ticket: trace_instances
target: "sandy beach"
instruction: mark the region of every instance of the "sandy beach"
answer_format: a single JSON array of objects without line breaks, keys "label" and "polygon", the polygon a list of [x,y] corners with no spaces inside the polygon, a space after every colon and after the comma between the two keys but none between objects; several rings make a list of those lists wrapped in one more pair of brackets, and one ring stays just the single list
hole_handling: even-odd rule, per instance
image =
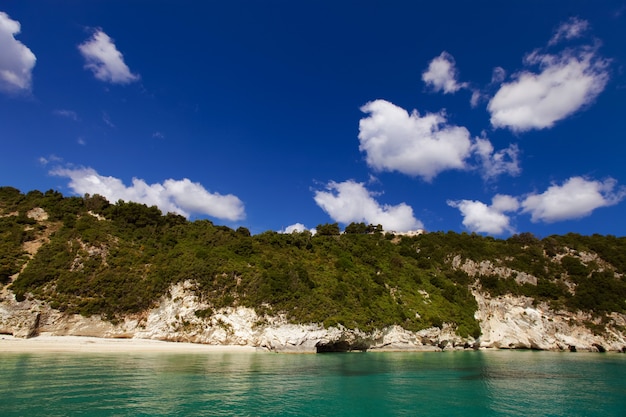
[{"label": "sandy beach", "polygon": [[144,339],[115,339],[91,337],[69,336],[56,336],[42,335],[28,339],[16,338],[9,335],[0,335],[0,353],[28,353],[65,352],[88,353],[104,353],[108,352],[119,353],[129,352],[162,353],[203,353],[226,352],[257,352],[257,348],[249,346],[239,346],[229,345],[223,346],[176,342],[168,342]]}]

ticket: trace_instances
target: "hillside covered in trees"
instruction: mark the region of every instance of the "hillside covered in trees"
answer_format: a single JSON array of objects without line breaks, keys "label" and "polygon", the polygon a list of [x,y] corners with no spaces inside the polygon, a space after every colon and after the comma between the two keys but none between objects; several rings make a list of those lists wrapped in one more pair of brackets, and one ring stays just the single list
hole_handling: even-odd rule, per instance
[{"label": "hillside covered in trees", "polygon": [[[110,203],[100,196],[66,197],[55,191],[23,193],[13,187],[0,187],[0,286],[12,291],[17,301],[36,298],[61,311],[88,316],[98,314],[112,321],[154,307],[173,284],[190,280],[212,308],[194,312],[199,317],[211,315],[212,311],[226,306],[247,306],[261,314],[283,314],[293,323],[319,323],[369,330],[396,324],[413,331],[452,323],[460,336],[480,337],[480,326],[474,316],[478,304],[471,291],[482,291],[494,296],[506,294],[523,295],[548,304],[555,310],[582,311],[606,321],[611,312],[626,313],[626,237],[570,234],[539,239],[530,234],[518,234],[504,240],[474,234],[433,232],[413,237],[387,233],[378,226],[351,223],[342,233],[336,224],[319,225],[316,236],[308,232],[285,234],[269,231],[254,236],[243,226],[235,230],[204,220],[189,221],[179,215],[162,213],[158,208],[130,202]],[[490,273],[470,265],[491,265]]]}]

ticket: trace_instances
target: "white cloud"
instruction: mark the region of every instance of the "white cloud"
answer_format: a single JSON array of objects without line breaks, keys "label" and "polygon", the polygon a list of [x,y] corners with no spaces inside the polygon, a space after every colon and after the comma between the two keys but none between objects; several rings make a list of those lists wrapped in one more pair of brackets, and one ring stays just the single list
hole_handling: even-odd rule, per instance
[{"label": "white cloud", "polygon": [[156,205],[163,213],[172,212],[188,217],[192,214],[200,214],[231,221],[241,220],[245,217],[244,206],[240,199],[233,195],[224,195],[208,192],[201,184],[192,182],[188,179],[177,180],[169,179],[160,184],[147,184],[144,180],[133,178],[131,186],[127,186],[118,178],[100,175],[93,168],[80,168],[74,169],[59,168],[51,170],[50,174],[70,179],[69,187],[77,194],[82,195],[86,193],[101,195],[111,202],[117,202],[118,200],[131,201],[145,204],[149,206]]},{"label": "white cloud", "polygon": [[15,35],[20,34],[21,26],[19,22],[11,19],[6,13],[0,11],[0,91],[8,93],[30,92],[32,84],[32,71],[36,62],[36,58],[33,52],[21,42],[15,39]]},{"label": "white cloud", "polygon": [[492,203],[491,207],[495,210],[502,212],[513,212],[518,210],[520,205],[518,199],[515,197],[507,195],[497,194],[492,199]]},{"label": "white cloud", "polygon": [[[280,233],[289,234],[293,233],[295,232],[300,233],[304,231],[309,230],[304,224],[300,223],[296,223],[286,227],[285,229],[280,231]],[[314,230],[316,229],[311,229]]]},{"label": "white cloud", "polygon": [[139,80],[139,76],[130,72],[129,68],[125,63],[122,55],[117,49],[111,38],[105,33],[101,29],[97,29],[91,38],[78,46],[79,50],[83,56],[86,62],[85,67],[93,72],[94,76],[99,80],[115,84],[127,84]]},{"label": "white cloud", "polygon": [[459,209],[463,217],[463,225],[468,229],[474,232],[482,232],[497,235],[505,232],[514,233],[514,229],[511,225],[511,216],[504,213],[518,213],[520,209],[522,214],[531,214],[531,222],[542,222],[549,223],[580,218],[590,215],[595,209],[614,205],[626,198],[626,187],[617,187],[617,182],[611,178],[604,181],[598,181],[588,180],[581,177],[571,177],[562,185],[552,185],[544,192],[540,194],[531,194],[524,197],[517,197],[506,195],[497,195],[493,197],[491,205],[471,200],[448,201],[447,205]]},{"label": "white cloud", "polygon": [[375,100],[364,105],[361,110],[369,115],[359,121],[360,151],[365,152],[367,164],[378,171],[397,171],[412,176],[419,176],[428,182],[441,172],[450,169],[465,169],[465,158],[470,155],[471,147],[470,135],[466,128],[447,124],[445,116],[442,112],[436,114],[430,113],[422,116],[415,110],[410,114],[405,110],[385,100]]},{"label": "white cloud", "polygon": [[368,165],[378,171],[396,171],[412,176],[418,176],[429,182],[441,172],[451,169],[468,169],[472,168],[466,160],[475,153],[480,163],[479,169],[484,179],[492,179],[501,174],[518,175],[520,170],[517,158],[519,151],[516,145],[510,145],[508,148],[495,152],[490,140],[477,138],[472,140],[466,128],[447,124],[444,112],[435,114],[429,113],[422,117],[415,109],[410,115],[406,110],[384,100],[378,100],[365,104],[360,110],[371,115],[360,120],[359,127],[360,150],[366,153],[366,160]]},{"label": "white cloud", "polygon": [[437,57],[432,60],[429,65],[427,70],[422,73],[422,80],[436,92],[441,91],[445,94],[454,93],[460,89],[467,87],[467,83],[459,83],[457,80],[458,76],[458,72],[455,65],[455,61],[452,55],[444,51]]},{"label": "white cloud", "polygon": [[552,185],[543,194],[531,194],[522,201],[522,213],[531,213],[531,221],[548,223],[584,217],[590,215],[594,209],[618,204],[626,195],[626,188],[621,187],[616,190],[616,181],[610,178],[602,182],[598,181],[587,180],[581,177],[570,177],[562,186]]},{"label": "white cloud", "polygon": [[[587,45],[572,49],[566,49],[557,54],[551,54],[534,51],[525,57],[524,62],[527,67],[538,66],[538,72],[524,70],[512,75],[512,81],[503,84],[487,105],[491,116],[491,124],[497,128],[508,128],[514,131],[523,131],[548,128],[589,104],[604,90],[609,78],[608,70],[609,60],[600,57],[597,52],[597,45],[591,46]],[[580,34],[582,24],[564,25],[560,37],[570,37]]]},{"label": "white cloud", "polygon": [[497,235],[501,234],[505,232],[514,233],[514,230],[510,223],[512,219],[504,212],[513,212],[519,209],[519,203],[515,197],[504,195],[495,195],[492,200],[492,204],[489,206],[479,201],[465,200],[446,202],[450,206],[459,209],[463,217],[463,225],[469,230],[473,232],[485,233]]},{"label": "white cloud", "polygon": [[381,224],[384,230],[402,232],[423,228],[423,223],[414,217],[412,208],[404,203],[393,206],[389,205],[381,205],[374,199],[374,194],[366,189],[363,183],[348,180],[340,183],[332,181],[326,186],[327,191],[315,191],[314,201],[336,222],[347,224],[354,222],[363,222],[369,224]]},{"label": "white cloud", "polygon": [[553,36],[550,40],[548,44],[553,46],[563,40],[570,40],[576,38],[581,37],[585,31],[589,28],[589,24],[586,20],[582,20],[575,17],[571,17],[568,21],[561,24],[556,30]]},{"label": "white cloud", "polygon": [[519,149],[516,144],[511,144],[507,148],[494,152],[494,147],[488,139],[477,138],[473,146],[473,150],[480,161],[480,166],[481,176],[486,180],[492,179],[500,175],[505,174],[513,176],[519,175],[521,171],[518,159]]}]

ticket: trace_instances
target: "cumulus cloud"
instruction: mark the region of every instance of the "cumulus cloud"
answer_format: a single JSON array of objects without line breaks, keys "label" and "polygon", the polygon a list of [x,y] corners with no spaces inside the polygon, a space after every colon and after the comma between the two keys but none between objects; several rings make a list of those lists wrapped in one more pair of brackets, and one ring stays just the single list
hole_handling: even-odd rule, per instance
[{"label": "cumulus cloud", "polygon": [[139,80],[139,76],[132,73],[124,61],[123,56],[117,49],[112,39],[100,29],[96,29],[93,36],[77,47],[86,61],[85,68],[91,70],[98,80],[115,84],[128,84],[133,82]]},{"label": "cumulus cloud", "polygon": [[410,176],[418,176],[426,181],[430,181],[441,172],[452,169],[473,169],[468,159],[475,154],[480,164],[478,168],[484,179],[491,179],[502,174],[517,175],[520,171],[517,157],[519,152],[516,145],[511,145],[507,148],[496,152],[488,139],[471,139],[469,131],[465,128],[448,124],[443,112],[434,114],[430,113],[422,116],[415,110],[410,114],[405,110],[385,100],[376,100],[365,105],[360,109],[369,115],[361,119],[359,125],[360,150],[366,153],[366,161],[369,166],[378,171],[397,171]]},{"label": "cumulus cloud", "polygon": [[467,87],[467,83],[460,83],[457,81],[458,75],[458,71],[453,56],[444,51],[430,62],[427,70],[422,73],[422,79],[426,85],[432,88],[436,92],[441,91],[445,94],[454,93],[461,89]]},{"label": "cumulus cloud", "polygon": [[162,183],[148,184],[142,179],[133,178],[132,185],[127,186],[118,178],[100,175],[93,168],[56,168],[49,172],[53,175],[70,179],[69,187],[77,194],[98,194],[113,202],[120,200],[137,202],[151,206],[156,205],[163,213],[172,212],[188,217],[192,214],[200,214],[231,221],[241,220],[245,217],[244,206],[239,198],[231,194],[223,195],[207,191],[201,184],[192,182],[188,179],[177,180],[169,179]]},{"label": "cumulus cloud", "polygon": [[[488,110],[491,115],[491,124],[497,128],[508,128],[514,131],[523,131],[548,128],[589,104],[604,90],[609,78],[608,70],[609,60],[599,56],[597,45],[584,45],[579,47],[567,49],[555,54],[544,53],[537,50],[527,55],[524,59],[525,67],[537,67],[537,73],[527,69],[512,75],[512,81],[502,84],[488,104]],[[584,25],[581,21],[577,21],[564,25],[557,33],[559,38],[569,38],[579,35]]]},{"label": "cumulus cloud", "polygon": [[544,192],[540,194],[535,193],[520,197],[505,195],[495,195],[490,206],[480,201],[466,200],[448,201],[447,205],[459,209],[463,217],[463,224],[468,230],[497,235],[507,232],[511,233],[515,232],[511,224],[512,217],[518,214],[531,214],[531,222],[543,222],[548,223],[576,219],[590,215],[595,209],[614,205],[626,198],[626,187],[617,187],[617,181],[611,178],[603,181],[589,180],[578,176],[570,178],[561,185],[552,185]]},{"label": "cumulus cloud", "polygon": [[418,176],[429,182],[440,172],[451,169],[465,169],[465,159],[470,155],[471,147],[470,134],[466,128],[448,124],[443,112],[426,114],[422,116],[415,110],[410,114],[404,109],[384,100],[375,100],[364,105],[361,110],[369,115],[359,121],[360,151],[365,152],[367,164],[374,169],[380,171],[397,171],[412,176]]},{"label": "cumulus cloud", "polygon": [[423,228],[423,223],[414,217],[412,208],[404,203],[393,206],[379,204],[374,197],[374,193],[366,189],[363,183],[348,180],[340,183],[332,181],[327,184],[326,191],[316,191],[314,197],[315,202],[336,222],[347,224],[354,222],[363,222],[369,224],[381,224],[385,230],[401,232]]},{"label": "cumulus cloud", "polygon": [[285,229],[280,231],[280,233],[288,234],[295,233],[301,233],[305,231],[307,231],[311,232],[311,234],[315,235],[317,230],[315,228],[309,229],[303,224],[301,223],[296,223],[286,227]]},{"label": "cumulus cloud", "polygon": [[452,207],[459,209],[463,217],[463,225],[469,230],[473,232],[484,233],[499,235],[507,232],[514,233],[514,229],[511,225],[511,217],[503,213],[517,211],[519,207],[519,203],[516,198],[508,195],[497,195],[493,197],[491,205],[487,205],[483,202],[470,200],[448,201],[447,204]]},{"label": "cumulus cloud", "polygon": [[548,44],[550,45],[554,45],[564,40],[569,40],[580,37],[586,32],[589,27],[589,23],[585,20],[582,20],[576,17],[571,17],[568,21],[561,24],[556,30],[553,36],[550,40]]},{"label": "cumulus cloud", "polygon": [[479,169],[484,180],[489,180],[504,174],[515,176],[520,174],[521,170],[518,159],[519,149],[516,144],[511,144],[507,148],[494,152],[494,148],[492,144],[488,139],[482,138],[477,138],[473,146],[473,150],[480,162]]},{"label": "cumulus cloud", "polygon": [[21,42],[15,39],[15,35],[19,34],[21,30],[21,26],[19,22],[11,19],[6,13],[0,11],[0,91],[8,93],[30,92],[32,84],[32,71],[36,62],[36,58],[33,52]]},{"label": "cumulus cloud", "polygon": [[558,221],[581,218],[590,215],[594,209],[615,205],[626,197],[626,187],[616,188],[617,182],[611,178],[604,181],[593,181],[578,176],[569,178],[563,185],[552,185],[544,192],[540,194],[531,194],[522,201],[522,212],[531,214],[531,221],[550,223]]}]

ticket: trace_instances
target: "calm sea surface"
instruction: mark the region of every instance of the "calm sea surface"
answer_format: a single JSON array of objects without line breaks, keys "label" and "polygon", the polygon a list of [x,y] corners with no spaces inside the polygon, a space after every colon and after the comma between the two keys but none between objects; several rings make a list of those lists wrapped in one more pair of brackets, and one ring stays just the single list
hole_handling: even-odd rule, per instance
[{"label": "calm sea surface", "polygon": [[503,351],[489,352],[465,352],[312,354],[304,355],[259,353],[162,354],[0,354],[0,416],[359,416],[626,416],[626,354],[567,353]]}]

